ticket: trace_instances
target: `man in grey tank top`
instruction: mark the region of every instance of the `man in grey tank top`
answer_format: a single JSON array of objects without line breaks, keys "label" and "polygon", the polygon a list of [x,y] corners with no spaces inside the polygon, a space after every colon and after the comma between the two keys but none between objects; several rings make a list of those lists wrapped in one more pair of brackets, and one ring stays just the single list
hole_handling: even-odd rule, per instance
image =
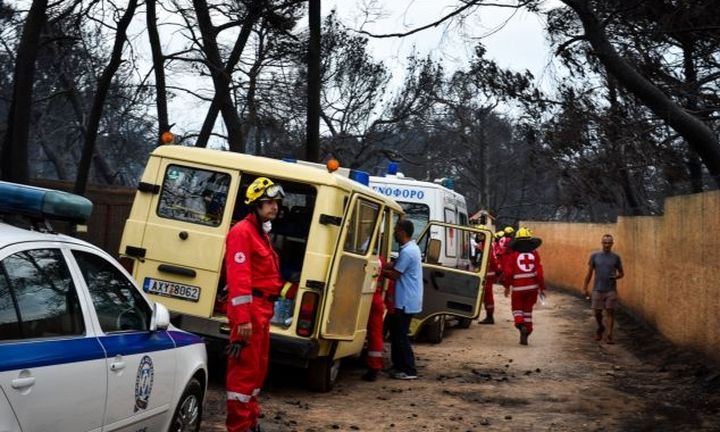
[{"label": "man in grey tank top", "polygon": [[[594,339],[602,342],[603,334],[607,328],[606,343],[613,344],[614,310],[617,304],[617,292],[616,281],[624,276],[622,264],[620,256],[611,251],[614,242],[611,234],[605,234],[602,239],[602,251],[592,253],[588,262],[588,270],[584,280],[583,291],[586,297],[589,297],[588,286],[594,272],[595,274],[591,305],[594,310],[596,321],[598,325]],[[603,323],[603,310],[606,310],[606,327]]]}]

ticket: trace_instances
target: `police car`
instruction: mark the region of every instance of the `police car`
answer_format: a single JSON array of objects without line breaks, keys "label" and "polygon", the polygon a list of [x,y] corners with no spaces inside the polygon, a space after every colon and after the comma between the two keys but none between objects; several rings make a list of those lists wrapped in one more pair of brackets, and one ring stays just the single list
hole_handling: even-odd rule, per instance
[{"label": "police car", "polygon": [[170,326],[168,309],[160,304],[149,301],[121,266],[108,254],[86,242],[53,232],[48,219],[84,224],[90,214],[93,205],[83,197],[58,191],[0,182],[0,431],[46,432],[113,431],[199,431],[207,378],[207,358],[202,339]]}]

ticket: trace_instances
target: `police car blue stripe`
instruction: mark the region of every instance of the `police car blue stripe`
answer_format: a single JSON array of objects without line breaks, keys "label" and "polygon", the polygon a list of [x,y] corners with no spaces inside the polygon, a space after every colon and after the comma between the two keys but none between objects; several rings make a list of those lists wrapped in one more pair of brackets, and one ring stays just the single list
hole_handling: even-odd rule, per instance
[{"label": "police car blue stripe", "polygon": [[[70,339],[34,341],[24,341],[0,343],[0,372],[48,366],[101,359],[107,357],[111,358],[117,355],[130,355],[171,349],[175,348],[176,344],[167,331],[128,333],[98,337],[85,337]],[[195,343],[202,343],[201,339],[196,336],[180,332],[173,332],[179,341],[178,346],[189,345]]]},{"label": "police car blue stripe", "polygon": [[168,333],[175,342],[177,347],[187,346],[195,344],[204,343],[204,340],[200,337],[196,335],[190,333],[177,331],[168,331]]},{"label": "police car blue stripe", "polygon": [[100,359],[106,357],[102,346],[97,338],[82,337],[81,338],[45,341],[39,341],[11,343],[0,343],[0,372],[5,371],[40,367]]},{"label": "police car blue stripe", "polygon": [[130,355],[170,349],[175,347],[173,340],[166,331],[158,331],[156,332],[128,333],[104,336],[100,339],[107,352],[107,357],[113,357],[117,355]]}]

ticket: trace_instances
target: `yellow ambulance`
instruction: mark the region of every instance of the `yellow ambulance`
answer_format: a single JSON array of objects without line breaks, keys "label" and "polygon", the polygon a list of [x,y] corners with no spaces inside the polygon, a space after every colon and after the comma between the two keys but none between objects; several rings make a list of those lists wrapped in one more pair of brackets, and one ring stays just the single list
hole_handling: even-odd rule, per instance
[{"label": "yellow ambulance", "polygon": [[[169,308],[175,325],[210,339],[226,339],[229,331],[225,310],[224,241],[229,228],[250,211],[243,201],[246,188],[258,176],[265,176],[282,185],[286,195],[270,233],[273,244],[280,257],[282,278],[297,282],[297,291],[277,301],[271,327],[271,361],[308,368],[308,387],[320,391],[328,391],[336,381],[341,358],[361,354],[364,345],[368,316],[380,269],[379,256],[390,256],[393,226],[404,210],[394,201],[366,187],[368,174],[351,170],[347,176],[298,163],[217,150],[180,146],[160,146],[151,154],[140,182],[130,215],[126,223],[120,247],[121,258],[147,294]],[[465,281],[450,289],[436,289],[436,299],[429,302],[441,313],[461,303],[464,314],[475,318],[479,313],[483,272],[457,271],[458,277],[450,277],[448,268],[429,263],[428,281]],[[431,249],[439,245],[426,242]]]}]

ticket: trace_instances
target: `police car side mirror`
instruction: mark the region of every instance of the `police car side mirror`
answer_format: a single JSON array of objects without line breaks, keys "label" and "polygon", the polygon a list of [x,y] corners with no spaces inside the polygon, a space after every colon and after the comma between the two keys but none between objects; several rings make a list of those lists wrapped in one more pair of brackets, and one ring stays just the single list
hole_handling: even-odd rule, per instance
[{"label": "police car side mirror", "polygon": [[159,303],[155,302],[153,306],[153,311],[151,319],[150,330],[151,331],[165,330],[169,327],[170,321],[170,317],[168,309],[163,305]]}]

